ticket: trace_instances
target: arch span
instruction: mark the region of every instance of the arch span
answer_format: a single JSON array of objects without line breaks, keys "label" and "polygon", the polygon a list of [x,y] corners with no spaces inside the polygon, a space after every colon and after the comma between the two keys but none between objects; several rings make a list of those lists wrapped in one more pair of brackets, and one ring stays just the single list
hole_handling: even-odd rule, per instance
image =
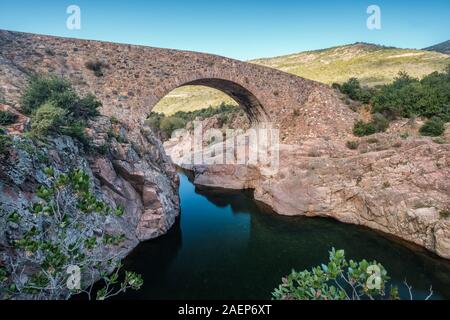
[{"label": "arch span", "polygon": [[190,85],[195,86],[203,86],[215,89],[221,91],[229,96],[245,109],[249,118],[252,123],[267,122],[269,121],[269,116],[265,111],[263,106],[256,96],[251,92],[244,87],[234,82],[227,80],[216,78],[204,78],[188,82],[178,87],[181,87]]},{"label": "arch span", "polygon": [[[285,143],[301,141],[303,137],[329,137],[350,134],[356,115],[343,103],[335,92],[327,86],[267,67],[214,55],[195,52],[156,48],[104,42],[62,38],[6,31],[0,30],[0,60],[4,61],[3,66],[11,65],[27,74],[49,72],[60,75],[71,81],[75,88],[82,93],[94,93],[103,104],[101,111],[105,116],[114,116],[133,128],[139,129],[149,111],[165,96],[176,88],[186,85],[202,85],[223,91],[244,107],[252,120],[270,122],[272,126],[279,128]],[[97,76],[85,66],[88,61],[100,61],[103,68],[101,76]],[[7,88],[18,98],[26,83],[18,81]]]}]

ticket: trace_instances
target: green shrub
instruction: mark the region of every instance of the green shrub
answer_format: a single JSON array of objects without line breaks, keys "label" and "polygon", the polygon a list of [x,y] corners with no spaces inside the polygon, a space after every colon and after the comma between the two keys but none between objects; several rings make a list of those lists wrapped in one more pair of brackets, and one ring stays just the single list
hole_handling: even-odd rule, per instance
[{"label": "green shrub", "polygon": [[87,95],[87,96],[77,101],[77,103],[74,108],[70,110],[72,114],[76,119],[80,119],[87,120],[97,116],[100,114],[98,110],[102,105],[100,101],[98,101],[94,95],[90,94]]},{"label": "green shrub", "polygon": [[355,123],[353,130],[354,135],[359,137],[371,135],[380,132],[384,132],[389,126],[389,120],[386,119],[383,115],[379,114],[374,114],[371,121],[367,123],[363,121],[359,121]]},{"label": "green shrub", "polygon": [[371,122],[367,123],[366,123],[363,121],[359,121],[355,123],[353,130],[354,135],[359,137],[371,135],[376,133],[376,130],[374,126]]},{"label": "green shrub", "polygon": [[427,120],[425,124],[420,128],[420,131],[421,135],[426,136],[430,136],[435,137],[439,136],[443,134],[445,130],[444,123],[445,122],[441,119],[437,117],[430,118],[432,119]]},{"label": "green shrub", "polygon": [[[4,269],[0,268],[0,283],[5,280],[5,275],[14,270],[11,265],[19,265],[22,271],[25,266],[33,265],[32,274],[23,281],[19,281],[17,277],[11,277],[8,287],[14,285],[18,292],[30,294],[30,298],[44,298],[52,300],[65,298],[69,299],[72,295],[84,293],[91,299],[94,283],[88,288],[89,283],[82,281],[80,289],[67,290],[68,272],[73,266],[80,266],[84,274],[90,274],[93,280],[98,276],[106,287],[98,290],[97,299],[103,300],[123,292],[129,289],[138,290],[143,284],[142,277],[136,273],[126,272],[124,281],[120,281],[118,276],[122,265],[114,255],[107,253],[101,253],[102,261],[98,260],[99,253],[104,251],[103,243],[110,245],[117,245],[126,239],[123,235],[110,236],[106,233],[99,236],[93,232],[95,225],[78,223],[88,215],[96,219],[88,219],[101,227],[100,217],[106,217],[113,214],[113,209],[100,199],[97,199],[92,186],[90,176],[81,169],[72,171],[66,174],[57,172],[52,168],[46,168],[41,171],[47,176],[48,183],[40,186],[35,191],[38,200],[26,209],[33,214],[27,220],[28,231],[19,239],[14,241],[11,249],[16,251],[11,264],[7,264]],[[10,215],[9,220],[20,221],[20,215],[16,211]],[[105,270],[115,270],[110,276]],[[71,201],[66,201],[69,194]],[[43,238],[43,233],[50,235]],[[94,234],[89,238],[87,234]]]},{"label": "green shrub", "polygon": [[15,123],[17,120],[18,116],[10,112],[6,111],[0,110],[0,125],[9,125]]},{"label": "green shrub", "polygon": [[1,157],[7,154],[8,151],[8,147],[12,144],[11,140],[9,136],[5,135],[0,132],[0,157]]},{"label": "green shrub", "polygon": [[165,137],[170,137],[175,130],[185,128],[186,124],[186,122],[184,119],[174,116],[170,117],[166,117],[161,120],[160,125],[160,130],[167,136]]},{"label": "green shrub", "polygon": [[40,106],[50,100],[54,100],[61,103],[63,101],[67,102],[68,97],[72,91],[69,83],[62,79],[52,75],[45,76],[41,75],[39,76],[34,76],[31,80],[21,100],[21,108],[23,113],[29,115]]},{"label": "green shrub", "polygon": [[160,130],[160,124],[161,120],[165,117],[165,115],[161,113],[151,112],[145,123],[153,129],[158,130]]},{"label": "green shrub", "polygon": [[218,115],[218,122],[220,126],[223,126],[230,123],[234,117],[238,115],[242,116],[242,109],[233,105],[228,105],[223,103],[217,107],[211,107],[194,111],[188,112],[179,111],[171,116],[166,116],[161,113],[151,112],[146,121],[146,124],[156,131],[161,132],[166,138],[171,136],[172,132],[177,129],[184,128],[188,122],[192,122],[198,118],[203,119],[209,118]]},{"label": "green shrub", "polygon": [[23,112],[27,114],[31,114],[31,127],[32,133],[39,137],[43,137],[48,134],[55,133],[67,135],[79,140],[86,147],[90,145],[90,141],[85,134],[86,121],[100,114],[97,109],[102,105],[94,96],[90,94],[81,99],[67,81],[52,75],[40,75],[32,78],[28,87],[23,95],[21,103]]},{"label": "green shrub", "polygon": [[[355,261],[346,259],[344,250],[336,250],[333,248],[329,255],[329,263],[299,272],[293,271],[289,276],[282,278],[282,283],[279,287],[275,289],[272,295],[275,300],[388,300],[400,300],[399,292],[397,286],[388,286],[389,277],[384,266],[376,261]],[[425,300],[431,299],[433,293],[430,289],[430,294]],[[406,286],[411,289],[405,281]],[[412,295],[408,298],[413,299]]]},{"label": "green shrub", "polygon": [[[414,78],[410,76],[405,72],[400,72],[393,82],[374,89],[362,88],[357,78],[350,79],[345,83],[341,85],[333,84],[333,88],[339,89],[343,93],[347,95],[352,99],[365,103],[372,103],[372,112],[375,114],[381,114],[388,120],[392,120],[402,117],[410,118],[417,116],[423,116],[429,118],[438,117],[444,122],[450,122],[450,65],[444,73],[435,72],[430,74],[421,79]],[[375,131],[379,132],[384,131],[382,127],[387,127],[385,119],[379,123],[374,120]],[[370,132],[372,131],[371,125],[367,124],[365,130],[360,124],[359,130]]]},{"label": "green shrub", "polygon": [[91,141],[88,136],[87,136],[85,131],[86,129],[85,124],[81,121],[73,121],[60,128],[59,133],[69,136],[78,140],[85,148],[89,148],[91,145]]},{"label": "green shrub", "polygon": [[21,100],[21,105],[22,111],[26,114],[30,114],[40,106],[47,102],[51,102],[57,107],[67,110],[73,118],[86,120],[99,114],[97,109],[102,105],[94,96],[90,94],[83,98],[79,97],[68,82],[65,80],[52,75],[40,75],[32,78]]},{"label": "green shrub", "polygon": [[394,119],[400,117],[406,117],[423,116],[429,118],[437,116],[446,122],[450,121],[450,79],[447,73],[441,73],[435,72],[426,76],[421,80],[414,78],[403,72],[399,74],[393,83],[382,86],[373,99],[373,112],[377,113],[381,113],[390,119]]},{"label": "green shrub", "polygon": [[341,85],[337,84],[332,84],[333,88],[338,89],[343,93],[347,95],[352,99],[356,101],[359,101],[366,104],[370,102],[372,97],[372,93],[369,89],[365,88],[362,88],[358,79],[356,78],[350,78],[349,80]]},{"label": "green shrub", "polygon": [[338,83],[333,83],[331,86],[333,89],[341,91],[342,89],[340,84]]},{"label": "green shrub", "polygon": [[51,133],[61,133],[61,127],[67,123],[67,113],[64,109],[57,107],[51,102],[47,102],[36,110],[36,111],[31,118],[31,129],[33,133],[40,137],[43,137]]}]

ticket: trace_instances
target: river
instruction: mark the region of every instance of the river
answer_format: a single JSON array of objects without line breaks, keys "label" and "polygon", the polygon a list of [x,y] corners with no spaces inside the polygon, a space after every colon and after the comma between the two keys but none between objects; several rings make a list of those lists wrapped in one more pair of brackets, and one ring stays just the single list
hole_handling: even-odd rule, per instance
[{"label": "river", "polygon": [[270,299],[272,290],[278,286],[283,276],[289,274],[292,269],[301,270],[315,266],[328,261],[328,252],[331,248],[344,249],[349,259],[375,259],[384,265],[392,279],[392,283],[400,286],[400,293],[403,298],[408,298],[407,289],[402,284],[405,279],[412,286],[415,298],[424,299],[429,293],[429,287],[433,287],[434,299],[450,299],[450,263],[414,246],[406,244],[364,228],[340,223],[329,219],[280,216],[253,200],[250,192],[230,191],[195,187],[186,173],[180,172],[181,217],[175,227],[165,236],[141,244],[124,260],[124,268],[142,274],[145,284],[140,291],[129,291],[118,298],[125,299]]}]

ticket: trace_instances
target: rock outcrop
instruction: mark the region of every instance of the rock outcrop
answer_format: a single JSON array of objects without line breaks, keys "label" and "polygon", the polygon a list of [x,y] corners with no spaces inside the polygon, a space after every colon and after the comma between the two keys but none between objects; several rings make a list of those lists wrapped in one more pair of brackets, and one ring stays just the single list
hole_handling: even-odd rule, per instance
[{"label": "rock outcrop", "polygon": [[[118,244],[105,245],[97,254],[99,262],[113,256],[119,259],[125,257],[139,242],[154,238],[166,233],[175,222],[179,213],[178,178],[173,164],[165,154],[161,144],[154,136],[150,129],[144,128],[138,132],[130,130],[124,125],[105,117],[98,117],[89,124],[90,129],[88,133],[93,141],[92,151],[86,153],[82,146],[72,138],[64,136],[56,136],[46,139],[45,143],[25,136],[19,132],[8,136],[11,140],[6,150],[0,157],[0,266],[12,273],[12,261],[23,268],[23,282],[27,281],[33,273],[33,266],[27,266],[27,260],[17,254],[14,242],[23,238],[24,234],[30,231],[30,224],[24,223],[34,217],[29,210],[36,201],[36,192],[39,186],[49,184],[48,178],[44,173],[47,168],[52,168],[56,174],[66,174],[81,169],[91,177],[95,196],[112,208],[123,208],[123,215],[94,216],[86,215],[77,222],[85,226],[86,237],[94,235],[101,238],[107,235],[126,237]],[[62,202],[72,201],[74,194],[62,194]],[[44,220],[38,220],[38,226],[45,231]],[[42,243],[53,236],[42,234]],[[20,293],[18,298],[27,298],[26,293]]]}]

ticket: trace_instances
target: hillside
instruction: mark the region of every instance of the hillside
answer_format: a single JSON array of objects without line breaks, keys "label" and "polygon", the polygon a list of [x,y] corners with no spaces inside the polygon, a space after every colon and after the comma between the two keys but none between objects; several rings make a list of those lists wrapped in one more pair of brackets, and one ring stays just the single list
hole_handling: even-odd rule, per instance
[{"label": "hillside", "polygon": [[450,54],[450,39],[449,41],[443,42],[439,44],[426,48],[423,50],[439,52],[446,54]]},{"label": "hillside", "polygon": [[315,51],[306,52],[285,56],[266,59],[260,59],[252,62],[274,68],[300,76],[328,84],[335,82],[344,82],[352,77],[358,77],[363,85],[373,86],[389,82],[401,71],[407,71],[411,76],[421,77],[434,71],[443,69],[450,61],[450,56],[439,53],[420,50],[392,48],[362,43],[355,44]]},{"label": "hillside", "polygon": [[[327,84],[335,82],[344,82],[352,77],[358,77],[363,85],[374,86],[389,82],[401,71],[406,71],[413,76],[420,77],[435,71],[444,69],[446,65],[450,64],[450,56],[441,53],[422,50],[392,48],[362,43],[349,45],[314,51],[305,52],[284,56],[254,60],[253,63],[270,67]],[[218,91],[199,87],[185,87],[173,91],[157,105],[155,111],[170,114],[180,111],[191,111],[217,105],[222,101],[230,103],[230,98]]]}]

